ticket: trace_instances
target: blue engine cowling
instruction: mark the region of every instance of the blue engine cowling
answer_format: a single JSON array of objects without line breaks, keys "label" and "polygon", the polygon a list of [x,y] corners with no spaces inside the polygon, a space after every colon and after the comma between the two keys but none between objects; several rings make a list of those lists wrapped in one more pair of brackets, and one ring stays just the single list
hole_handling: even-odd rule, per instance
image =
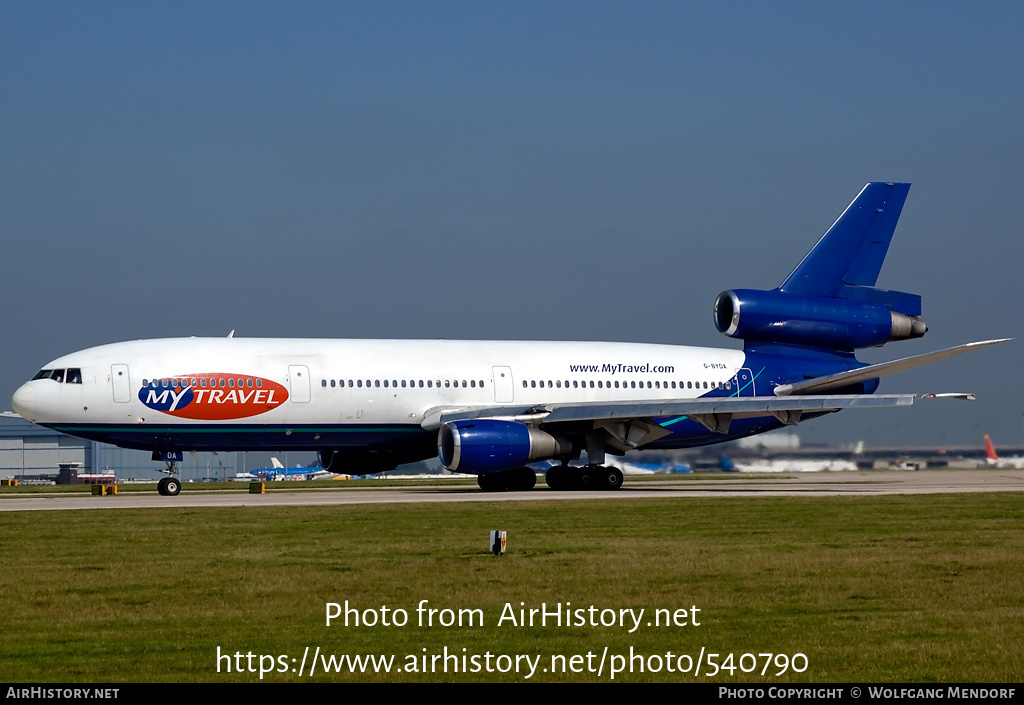
[{"label": "blue engine cowling", "polygon": [[888,341],[922,337],[928,328],[921,318],[896,312],[884,305],[840,298],[798,295],[776,290],[769,291],[737,289],[721,293],[715,301],[714,312],[716,328],[725,335],[743,340],[793,344],[847,351],[884,345]]},{"label": "blue engine cowling", "polygon": [[520,422],[488,419],[479,419],[448,422],[439,430],[438,445],[439,460],[448,471],[475,474],[485,474],[501,472],[521,467],[527,463],[571,454],[572,443]]}]

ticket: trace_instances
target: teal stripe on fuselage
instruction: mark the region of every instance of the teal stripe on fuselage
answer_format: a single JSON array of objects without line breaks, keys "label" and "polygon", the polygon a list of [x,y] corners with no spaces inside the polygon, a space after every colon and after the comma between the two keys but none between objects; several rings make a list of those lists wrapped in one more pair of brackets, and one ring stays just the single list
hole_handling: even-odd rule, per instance
[{"label": "teal stripe on fuselage", "polygon": [[[741,388],[738,388],[737,391],[729,395],[731,397],[738,397],[742,391],[754,384],[754,382],[765,369],[763,366],[759,372],[755,374],[749,382]],[[683,415],[659,424],[662,427],[666,427],[689,418],[687,416]]]}]

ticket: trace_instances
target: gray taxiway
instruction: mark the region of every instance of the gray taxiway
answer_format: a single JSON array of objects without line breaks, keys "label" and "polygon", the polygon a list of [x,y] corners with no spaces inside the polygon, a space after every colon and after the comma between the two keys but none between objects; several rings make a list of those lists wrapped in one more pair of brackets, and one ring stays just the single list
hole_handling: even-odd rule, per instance
[{"label": "gray taxiway", "polygon": [[541,482],[535,490],[524,492],[485,492],[468,485],[446,487],[436,484],[414,487],[359,487],[357,482],[345,483],[345,487],[292,490],[284,483],[273,483],[266,494],[249,494],[241,487],[239,493],[222,491],[190,491],[187,483],[179,496],[165,497],[152,493],[125,493],[115,496],[76,495],[72,496],[8,495],[0,499],[0,511],[136,508],[335,505],[442,502],[614,500],[644,498],[728,497],[749,496],[797,496],[820,497],[995,492],[1024,492],[1024,469],[973,469],[966,470],[875,471],[798,473],[781,475],[759,474],[714,474],[633,482],[627,481],[619,491],[574,492],[549,490]]}]

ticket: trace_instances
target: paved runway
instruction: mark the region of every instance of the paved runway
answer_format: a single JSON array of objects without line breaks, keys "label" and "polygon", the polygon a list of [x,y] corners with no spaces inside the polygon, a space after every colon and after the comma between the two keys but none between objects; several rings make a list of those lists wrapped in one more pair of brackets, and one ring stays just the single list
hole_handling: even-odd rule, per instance
[{"label": "paved runway", "polygon": [[447,487],[435,484],[422,487],[360,487],[358,482],[321,489],[290,490],[285,483],[271,483],[267,495],[250,495],[241,485],[238,491],[190,492],[187,483],[178,497],[161,497],[154,492],[132,493],[103,497],[88,495],[64,496],[6,496],[0,499],[0,511],[130,508],[330,505],[443,502],[578,500],[614,500],[657,497],[662,498],[763,496],[842,496],[1024,491],[1024,470],[1012,469],[827,472],[779,475],[735,474],[713,474],[630,482],[629,477],[621,490],[580,492],[552,491],[540,483],[536,489],[526,492],[486,493],[467,485]]}]

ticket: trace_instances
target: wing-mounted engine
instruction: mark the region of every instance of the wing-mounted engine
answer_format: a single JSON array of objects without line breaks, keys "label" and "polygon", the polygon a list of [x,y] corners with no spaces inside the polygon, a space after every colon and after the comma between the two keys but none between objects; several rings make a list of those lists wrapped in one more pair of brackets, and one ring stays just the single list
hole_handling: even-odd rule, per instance
[{"label": "wing-mounted engine", "polygon": [[477,419],[448,422],[440,427],[438,439],[439,457],[444,467],[450,471],[475,474],[497,473],[521,467],[527,463],[550,459],[572,454],[572,443],[568,440],[551,434],[520,422],[495,419]]}]

